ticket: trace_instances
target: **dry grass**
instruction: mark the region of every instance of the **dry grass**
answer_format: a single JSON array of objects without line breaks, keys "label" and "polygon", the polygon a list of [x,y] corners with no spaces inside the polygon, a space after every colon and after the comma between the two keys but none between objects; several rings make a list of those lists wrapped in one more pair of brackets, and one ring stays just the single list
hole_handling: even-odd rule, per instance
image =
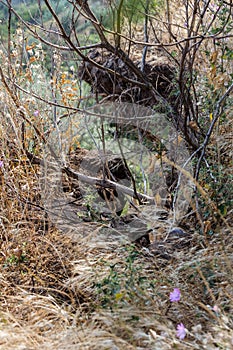
[{"label": "dry grass", "polygon": [[[79,232],[89,234],[96,229],[89,224],[78,227],[76,235],[68,236],[58,231],[40,209],[25,202],[34,200],[39,205],[38,181],[37,174],[39,169],[22,160],[16,167],[11,159],[12,149],[4,160],[4,168],[1,175],[1,270],[0,349],[76,349],[229,349],[233,344],[232,333],[233,319],[232,266],[233,246],[232,231],[220,223],[212,238],[202,237],[196,228],[189,229],[193,237],[188,245],[174,247],[170,255],[170,260],[166,260],[147,249],[129,245],[114,247],[104,245],[97,247],[80,238]],[[182,321],[189,333],[183,342],[176,338],[176,325]],[[180,288],[182,297],[179,303],[169,303],[169,294],[175,286]],[[14,154],[19,160],[23,157],[20,149],[15,145]],[[5,143],[5,153],[9,149]],[[28,190],[24,192],[25,185]],[[213,310],[214,305],[218,310]]]},{"label": "dry grass", "polygon": [[[0,249],[0,350],[37,350],[41,348],[52,350],[98,350],[135,350],[204,349],[208,350],[233,348],[233,289],[232,285],[233,265],[233,211],[230,207],[223,220],[215,212],[211,212],[208,218],[209,222],[202,222],[204,234],[199,233],[201,224],[195,217],[188,217],[183,225],[189,235],[189,241],[182,245],[176,244],[164,247],[169,259],[157,254],[156,250],[145,248],[131,244],[125,245],[103,243],[96,246],[95,241],[87,239],[99,234],[99,225],[82,223],[71,235],[66,235],[57,229],[44,212],[40,200],[40,189],[39,184],[40,168],[30,163],[24,153],[21,138],[21,121],[17,108],[1,85],[2,112],[0,116],[1,158],[4,165],[0,169],[0,232],[1,236]],[[231,181],[229,176],[232,169],[232,143],[230,127],[232,128],[232,114],[229,110],[226,123],[216,131],[211,142],[214,148],[217,144],[218,154],[224,156],[225,164],[221,156],[218,160],[223,168],[222,172],[223,182]],[[182,322],[187,329],[187,337],[181,342],[176,335],[176,326]],[[181,301],[177,303],[170,303],[169,294],[175,287],[181,290]],[[35,139],[33,132],[29,127],[28,140]],[[214,204],[215,198],[211,188],[207,188]],[[36,152],[40,155],[40,145],[36,140]],[[203,215],[210,209],[203,204]],[[38,122],[37,126],[42,132],[44,126]],[[202,186],[206,186],[203,175]],[[212,229],[211,236],[207,227]]]}]

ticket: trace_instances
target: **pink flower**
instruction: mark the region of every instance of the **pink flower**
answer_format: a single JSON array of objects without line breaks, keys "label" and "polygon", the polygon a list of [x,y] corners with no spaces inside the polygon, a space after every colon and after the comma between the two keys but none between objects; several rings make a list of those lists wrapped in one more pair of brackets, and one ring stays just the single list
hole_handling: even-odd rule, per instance
[{"label": "pink flower", "polygon": [[177,302],[179,301],[181,296],[180,291],[180,289],[178,288],[174,288],[173,292],[170,293],[170,301],[173,302]]},{"label": "pink flower", "polygon": [[215,313],[219,313],[220,311],[219,307],[216,305],[214,305],[212,309]]},{"label": "pink flower", "polygon": [[186,330],[183,324],[184,323],[181,323],[177,325],[177,333],[176,333],[178,338],[181,340],[183,340],[185,338],[186,334]]}]

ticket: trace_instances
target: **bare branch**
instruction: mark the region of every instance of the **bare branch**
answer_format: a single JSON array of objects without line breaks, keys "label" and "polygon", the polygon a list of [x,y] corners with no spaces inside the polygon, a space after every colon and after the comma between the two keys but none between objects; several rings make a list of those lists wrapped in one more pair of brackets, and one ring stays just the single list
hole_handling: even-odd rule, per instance
[{"label": "bare branch", "polygon": [[201,163],[205,155],[207,144],[208,146],[209,141],[215,125],[217,121],[221,115],[221,112],[222,106],[226,99],[230,94],[233,90],[233,83],[232,83],[221,97],[216,104],[216,106],[213,115],[213,119],[209,128],[207,132],[203,143],[201,147],[202,151],[197,164],[195,177],[196,181],[198,180],[200,169]]},{"label": "bare branch", "polygon": [[154,197],[152,197],[142,194],[138,192],[135,193],[135,190],[129,188],[125,186],[107,179],[99,179],[95,177],[88,176],[74,171],[69,167],[66,166],[61,168],[69,177],[73,178],[85,183],[89,184],[93,186],[100,186],[100,187],[113,189],[117,191],[125,194],[137,199],[139,198],[140,200],[145,202],[145,201],[149,204],[155,204],[155,200]]}]

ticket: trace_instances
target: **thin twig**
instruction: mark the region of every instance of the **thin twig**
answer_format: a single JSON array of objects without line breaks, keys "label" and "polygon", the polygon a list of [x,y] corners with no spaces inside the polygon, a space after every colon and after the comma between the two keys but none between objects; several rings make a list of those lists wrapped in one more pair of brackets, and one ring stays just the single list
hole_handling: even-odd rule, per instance
[{"label": "thin twig", "polygon": [[[149,41],[148,30],[148,16],[149,6],[150,0],[146,0],[145,13],[144,30],[144,41],[147,43]],[[148,52],[148,47],[146,44],[143,49],[142,55],[141,66],[141,71],[144,72],[145,68],[146,60],[147,50]]]},{"label": "thin twig", "polygon": [[195,179],[197,182],[199,175],[201,163],[205,155],[206,149],[207,146],[215,125],[217,121],[221,115],[222,106],[226,98],[230,95],[231,91],[233,91],[233,82],[228,88],[221,98],[220,98],[216,104],[216,106],[213,115],[213,119],[207,133],[206,134],[203,144],[201,145],[201,149],[202,149],[200,157],[199,157],[196,169]]}]

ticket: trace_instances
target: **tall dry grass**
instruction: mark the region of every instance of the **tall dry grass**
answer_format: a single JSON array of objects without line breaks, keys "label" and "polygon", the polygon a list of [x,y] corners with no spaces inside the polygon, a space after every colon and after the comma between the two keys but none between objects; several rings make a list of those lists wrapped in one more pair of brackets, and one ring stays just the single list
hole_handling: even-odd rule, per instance
[{"label": "tall dry grass", "polygon": [[[2,80],[0,87],[0,148],[1,152],[0,183],[0,219],[1,245],[0,264],[1,268],[0,281],[0,349],[6,350],[36,350],[41,348],[53,350],[116,349],[182,349],[233,349],[233,290],[232,286],[233,262],[233,209],[226,205],[226,211],[220,215],[215,209],[219,202],[232,197],[232,193],[221,191],[222,185],[228,182],[230,191],[232,171],[232,112],[230,108],[226,109],[225,118],[215,130],[210,143],[209,157],[216,160],[221,173],[221,187],[212,188],[204,171],[200,180],[200,186],[209,196],[211,203],[210,207],[201,197],[201,216],[190,215],[181,223],[188,234],[188,239],[164,243],[160,251],[131,244],[114,246],[102,244],[97,246],[85,238],[93,234],[98,235],[99,224],[84,223],[77,227],[77,232],[67,235],[58,230],[43,209],[39,182],[41,171],[40,166],[32,163],[25,152],[26,147],[37,156],[41,155],[44,130],[51,128],[51,107],[31,96],[27,96],[16,90],[10,81],[6,80],[9,90]],[[179,323],[184,323],[188,333],[182,342],[176,335],[176,328]],[[175,287],[181,290],[181,300],[176,303],[169,302],[169,295]],[[2,68],[7,77],[8,63],[2,51]],[[32,113],[36,110],[40,110],[40,118],[36,118]],[[206,87],[205,83],[200,82],[199,90]]]}]

